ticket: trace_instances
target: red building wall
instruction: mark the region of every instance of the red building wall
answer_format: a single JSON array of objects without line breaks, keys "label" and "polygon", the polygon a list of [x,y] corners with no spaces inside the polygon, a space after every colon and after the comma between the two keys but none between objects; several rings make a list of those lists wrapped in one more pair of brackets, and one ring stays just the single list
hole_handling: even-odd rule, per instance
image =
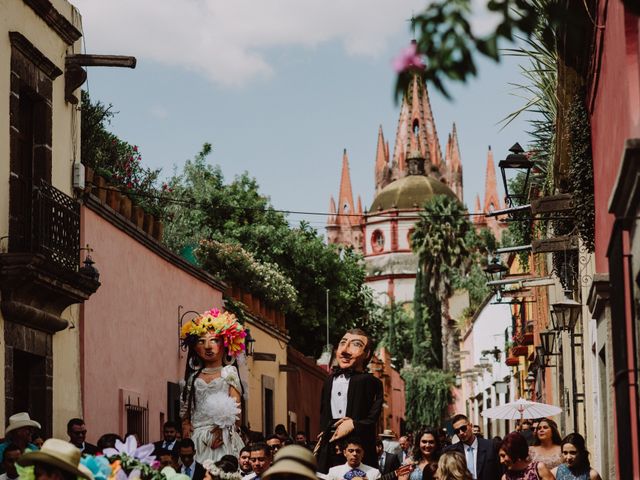
[{"label": "red building wall", "polygon": [[[292,347],[288,347],[287,354],[287,364],[291,368],[287,375],[287,402],[291,420],[291,413],[295,414],[296,423],[295,430],[305,430],[309,440],[313,442],[320,432],[320,413],[322,386],[328,374],[327,370],[317,366],[313,358],[307,357]],[[292,431],[291,421],[288,427]],[[291,436],[296,432],[290,431]]]},{"label": "red building wall", "polygon": [[607,259],[606,255],[614,218],[608,211],[609,200],[617,175],[626,138],[640,137],[640,84],[638,18],[624,11],[623,5],[620,0],[609,1],[599,0],[599,19],[606,19],[606,28],[598,29],[592,61],[597,65],[590,87],[590,100],[593,159],[595,184],[596,244],[596,270],[599,274],[608,272]]}]

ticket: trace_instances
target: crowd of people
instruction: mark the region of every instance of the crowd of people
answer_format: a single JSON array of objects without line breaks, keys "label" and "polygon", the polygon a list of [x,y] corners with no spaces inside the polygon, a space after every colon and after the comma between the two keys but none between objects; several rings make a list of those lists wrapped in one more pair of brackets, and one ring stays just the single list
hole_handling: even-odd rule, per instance
[{"label": "crowd of people", "polygon": [[[296,432],[294,437],[290,436],[283,425],[278,425],[273,433],[265,437],[259,434],[243,435],[246,446],[242,447],[237,456],[227,454],[216,460],[197,461],[194,440],[182,437],[178,422],[166,422],[163,428],[163,438],[148,446],[146,459],[153,469],[164,472],[168,480],[272,480],[302,478],[306,479],[347,480],[357,479],[376,480],[572,480],[597,480],[601,477],[590,465],[584,438],[579,433],[572,433],[562,438],[555,422],[549,418],[522,421],[517,430],[501,438],[485,439],[477,426],[473,425],[465,415],[460,414],[451,418],[452,436],[448,435],[446,429],[428,427],[396,439],[390,431],[379,434],[376,443],[376,461],[372,466],[364,463],[364,446],[361,440],[353,436],[335,445],[335,454],[342,460],[325,473],[318,473],[316,458],[312,452],[314,444],[309,441],[305,432]],[[27,480],[25,467],[33,466],[35,480],[70,480],[77,477],[93,480],[100,476],[83,467],[86,459],[104,456],[124,449],[125,441],[112,432],[102,435],[95,446],[86,441],[87,429],[84,421],[76,417],[67,423],[67,441],[43,438],[38,422],[32,420],[25,411],[11,416],[5,431],[7,436],[0,446],[2,473],[0,480]],[[129,453],[135,457],[137,450],[142,450],[134,436],[130,435],[137,448]]]},{"label": "crowd of people", "polygon": [[373,353],[373,342],[366,332],[358,328],[347,330],[336,347],[336,364],[323,385],[320,414],[320,433],[311,446],[305,432],[296,432],[295,441],[281,424],[266,436],[241,430],[240,426],[242,398],[247,393],[244,353],[245,329],[231,313],[212,309],[184,324],[181,330],[182,345],[188,351],[180,408],[180,423],[168,422],[163,425],[163,439],[143,446],[134,433],[123,439],[113,432],[102,435],[95,446],[87,442],[87,427],[81,418],[70,419],[67,425],[68,440],[42,438],[36,431],[41,427],[25,411],[12,416],[6,429],[6,439],[0,445],[3,480],[170,480],[433,480],[596,480],[601,477],[591,468],[584,440],[577,432],[562,439],[555,422],[547,417],[534,423],[522,422],[520,429],[501,438],[486,439],[464,414],[451,417],[452,436],[440,428],[425,428],[396,440],[390,431],[377,434],[384,396],[381,381],[366,370]]},{"label": "crowd of people", "polygon": [[446,429],[425,428],[399,439],[395,458],[384,450],[382,441],[378,441],[378,464],[380,475],[390,474],[393,470],[403,464],[414,465],[412,472],[398,475],[399,480],[554,480],[598,480],[602,477],[591,467],[584,439],[579,433],[572,433],[562,438],[555,422],[551,419],[523,420],[515,431],[502,438],[485,439],[477,426],[472,424],[465,415],[457,414],[450,419],[453,434],[449,436]]}]

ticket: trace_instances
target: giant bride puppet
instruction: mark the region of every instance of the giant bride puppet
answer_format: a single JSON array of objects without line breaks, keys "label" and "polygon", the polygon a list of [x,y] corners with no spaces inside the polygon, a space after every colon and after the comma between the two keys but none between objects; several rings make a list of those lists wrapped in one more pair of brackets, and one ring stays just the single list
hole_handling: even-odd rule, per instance
[{"label": "giant bride puppet", "polygon": [[241,413],[241,396],[244,390],[236,366],[239,361],[244,361],[244,339],[246,333],[233,314],[213,309],[200,315],[183,326],[181,332],[182,345],[188,350],[185,372],[185,381],[181,395],[180,414],[182,424],[183,438],[192,438],[196,449],[195,459],[201,464],[206,460],[215,461],[228,454],[237,456],[244,445],[237,428]]}]

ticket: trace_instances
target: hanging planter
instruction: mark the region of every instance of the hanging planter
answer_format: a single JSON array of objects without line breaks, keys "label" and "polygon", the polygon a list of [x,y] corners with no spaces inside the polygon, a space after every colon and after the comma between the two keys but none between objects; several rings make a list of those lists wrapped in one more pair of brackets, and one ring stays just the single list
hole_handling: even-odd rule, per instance
[{"label": "hanging planter", "polygon": [[127,196],[123,194],[120,200],[120,214],[124,216],[125,218],[129,219],[131,218],[132,210],[132,203],[131,199]]},{"label": "hanging planter", "polygon": [[517,357],[508,357],[506,360],[506,365],[511,367],[515,367],[519,365],[519,358]]},{"label": "hanging planter", "polygon": [[524,345],[520,345],[512,347],[511,351],[511,355],[515,357],[522,356],[526,356],[528,353],[528,347]]},{"label": "hanging planter", "polygon": [[95,186],[93,190],[95,195],[97,196],[99,200],[102,204],[106,203],[107,194],[106,185],[106,181],[102,176],[98,176],[95,180],[94,186]]},{"label": "hanging planter", "polygon": [[144,219],[144,210],[138,205],[134,205],[132,208],[132,214],[131,219],[134,224],[139,228],[143,229]]},{"label": "hanging planter", "polygon": [[120,207],[121,193],[116,187],[110,186],[107,191],[107,203],[114,211],[119,212]]},{"label": "hanging planter", "polygon": [[145,212],[144,217],[143,229],[150,237],[153,233],[153,227],[154,221],[155,219],[153,215]]},{"label": "hanging planter", "polygon": [[161,241],[162,241],[164,229],[164,225],[162,221],[155,219],[153,225],[153,236],[156,240]]}]

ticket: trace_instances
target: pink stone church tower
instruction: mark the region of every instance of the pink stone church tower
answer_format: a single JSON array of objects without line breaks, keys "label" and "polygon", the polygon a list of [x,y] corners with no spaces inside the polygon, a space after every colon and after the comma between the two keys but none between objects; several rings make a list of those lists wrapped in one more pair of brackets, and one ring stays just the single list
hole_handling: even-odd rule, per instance
[{"label": "pink stone church tower", "polygon": [[485,178],[484,202],[481,203],[479,195],[476,196],[474,213],[484,215],[475,215],[473,219],[476,230],[487,228],[491,231],[497,240],[501,240],[503,231],[506,229],[506,225],[495,217],[484,217],[488,213],[505,208],[498,195],[495,166],[493,153],[490,145],[488,148]]},{"label": "pink stone church tower", "polygon": [[[462,203],[463,200],[462,164],[458,141],[457,131],[455,123],[448,138],[445,154],[443,158],[426,84],[415,75],[402,100],[392,157],[381,125],[378,130],[376,155],[374,165],[374,185],[376,197],[386,188],[409,175],[408,157],[417,155],[421,158],[423,175],[442,183],[449,188]],[[343,156],[339,195],[336,201],[331,195],[329,215],[326,226],[328,243],[352,247],[359,252],[364,252],[367,240],[364,235],[368,215],[363,212],[360,196],[355,206],[351,183],[348,157],[345,149]],[[421,210],[422,204],[416,206],[416,210]]]},{"label": "pink stone church tower", "polygon": [[329,216],[327,220],[327,236],[329,244],[339,244],[352,247],[358,252],[362,251],[362,222],[363,214],[361,200],[359,196],[355,207],[353,196],[350,176],[349,163],[346,148],[343,152],[342,171],[337,205],[332,195],[330,199]]}]

